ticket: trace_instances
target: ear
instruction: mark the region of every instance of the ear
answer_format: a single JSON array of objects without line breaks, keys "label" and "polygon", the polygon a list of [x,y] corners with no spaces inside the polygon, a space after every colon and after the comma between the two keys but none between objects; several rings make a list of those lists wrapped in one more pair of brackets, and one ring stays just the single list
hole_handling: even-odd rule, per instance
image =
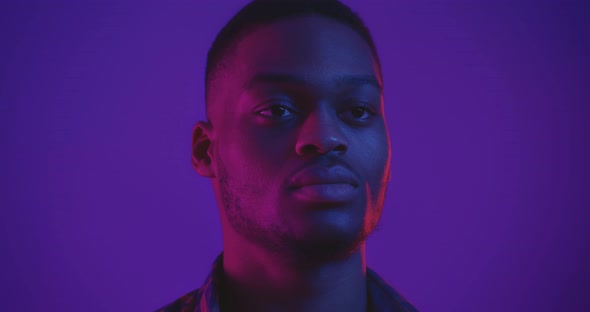
[{"label": "ear", "polygon": [[212,137],[212,125],[208,122],[200,121],[194,126],[192,138],[192,163],[193,167],[198,174],[204,177],[214,178],[216,176],[213,164]]}]

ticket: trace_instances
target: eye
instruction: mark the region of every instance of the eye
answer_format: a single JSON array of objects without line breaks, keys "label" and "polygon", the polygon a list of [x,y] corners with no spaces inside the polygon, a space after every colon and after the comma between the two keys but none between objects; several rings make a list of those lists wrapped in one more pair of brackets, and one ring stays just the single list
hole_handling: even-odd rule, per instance
[{"label": "eye", "polygon": [[285,105],[278,104],[275,104],[268,106],[265,108],[256,112],[259,115],[268,118],[276,119],[289,117],[293,115],[294,115],[295,111]]},{"label": "eye", "polygon": [[368,106],[362,105],[357,105],[359,106],[354,106],[350,108],[345,112],[343,117],[350,120],[357,122],[367,122],[371,117],[376,115],[375,111],[370,107],[367,105]]},{"label": "eye", "polygon": [[371,114],[368,109],[368,108],[360,106],[359,106],[351,109],[351,114],[354,118],[359,119],[365,119],[371,116]]}]

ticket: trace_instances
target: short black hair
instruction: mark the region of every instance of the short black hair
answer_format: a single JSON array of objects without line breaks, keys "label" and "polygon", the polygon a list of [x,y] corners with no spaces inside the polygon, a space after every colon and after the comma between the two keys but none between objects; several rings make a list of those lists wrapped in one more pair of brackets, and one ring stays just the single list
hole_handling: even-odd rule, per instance
[{"label": "short black hair", "polygon": [[381,77],[381,64],[371,34],[361,18],[347,6],[338,0],[253,0],[236,13],[221,30],[216,37],[208,52],[205,76],[205,92],[206,102],[209,101],[209,90],[212,76],[219,68],[220,64],[230,48],[241,38],[258,26],[268,24],[286,18],[304,15],[316,15],[329,18],[349,26],[361,36],[369,46],[379,67],[379,73]]}]

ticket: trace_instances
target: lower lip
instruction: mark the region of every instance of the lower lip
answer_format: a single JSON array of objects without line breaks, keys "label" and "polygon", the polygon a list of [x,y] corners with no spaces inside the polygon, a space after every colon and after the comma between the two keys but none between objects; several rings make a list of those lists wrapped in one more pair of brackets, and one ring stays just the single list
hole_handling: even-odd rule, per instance
[{"label": "lower lip", "polygon": [[320,184],[303,186],[293,190],[293,195],[298,199],[303,201],[332,203],[352,201],[355,197],[358,188],[348,183],[339,183],[337,184]]}]

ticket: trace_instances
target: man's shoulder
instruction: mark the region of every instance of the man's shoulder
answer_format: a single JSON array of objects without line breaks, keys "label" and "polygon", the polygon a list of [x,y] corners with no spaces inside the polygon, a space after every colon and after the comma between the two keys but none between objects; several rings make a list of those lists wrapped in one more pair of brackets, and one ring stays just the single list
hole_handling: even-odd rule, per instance
[{"label": "man's shoulder", "polygon": [[188,312],[199,311],[195,309],[198,305],[198,300],[200,293],[200,288],[198,288],[188,293],[187,293],[174,301],[159,309],[155,312]]},{"label": "man's shoulder", "polygon": [[388,311],[411,312],[419,312],[412,304],[387,282],[371,269],[367,267],[367,276],[369,300],[371,308],[368,310],[375,311]]}]

